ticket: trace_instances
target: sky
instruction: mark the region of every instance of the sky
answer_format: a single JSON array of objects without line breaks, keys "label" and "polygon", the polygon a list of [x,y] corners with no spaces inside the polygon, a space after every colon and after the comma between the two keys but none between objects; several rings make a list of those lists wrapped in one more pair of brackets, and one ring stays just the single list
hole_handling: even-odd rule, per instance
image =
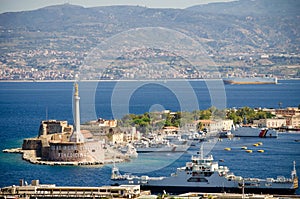
[{"label": "sky", "polygon": [[0,0],[0,13],[7,12],[12,12],[28,10],[33,10],[47,6],[68,3],[76,5],[80,5],[84,7],[106,6],[117,5],[135,5],[144,6],[152,8],[184,8],[200,4],[205,4],[213,2],[227,2],[233,0]]}]

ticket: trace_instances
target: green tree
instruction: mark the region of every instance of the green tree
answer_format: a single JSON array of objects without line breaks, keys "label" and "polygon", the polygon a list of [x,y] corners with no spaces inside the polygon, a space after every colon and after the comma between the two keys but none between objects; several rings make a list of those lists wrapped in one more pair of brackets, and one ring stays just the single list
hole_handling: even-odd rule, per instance
[{"label": "green tree", "polygon": [[227,114],[227,118],[233,120],[234,123],[237,124],[241,123],[243,119],[242,117],[236,114],[236,112],[232,111],[231,111]]},{"label": "green tree", "polygon": [[200,121],[197,125],[197,129],[198,131],[202,131],[203,129],[203,125]]}]

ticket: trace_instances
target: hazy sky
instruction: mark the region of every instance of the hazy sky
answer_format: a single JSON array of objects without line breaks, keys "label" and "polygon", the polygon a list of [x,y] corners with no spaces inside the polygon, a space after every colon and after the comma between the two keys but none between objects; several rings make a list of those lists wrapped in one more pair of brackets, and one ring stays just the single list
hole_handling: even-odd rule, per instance
[{"label": "hazy sky", "polygon": [[15,11],[32,10],[51,5],[55,5],[59,4],[68,3],[77,5],[81,5],[85,7],[103,6],[116,5],[137,5],[150,7],[155,8],[185,8],[193,5],[204,4],[212,2],[227,2],[233,0],[0,0],[0,13],[7,12]]}]

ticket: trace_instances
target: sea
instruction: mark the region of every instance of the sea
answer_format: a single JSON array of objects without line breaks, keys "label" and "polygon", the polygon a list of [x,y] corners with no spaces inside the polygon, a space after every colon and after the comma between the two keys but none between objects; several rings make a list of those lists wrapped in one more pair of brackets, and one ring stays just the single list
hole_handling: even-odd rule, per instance
[{"label": "sea", "polygon": [[[92,118],[117,119],[127,113],[141,114],[145,112],[161,110],[184,111],[195,108],[206,109],[212,106],[225,106],[229,108],[246,106],[256,108],[298,107],[300,103],[300,80],[281,80],[275,85],[223,85],[217,88],[204,81],[188,81],[188,84],[179,84],[175,81],[171,83],[164,81],[160,83],[151,82],[145,83],[126,84],[126,82],[104,81],[93,85],[88,92],[79,86],[80,96],[82,100],[81,107],[81,112],[89,117],[82,117],[82,121]],[[73,120],[72,106],[73,82],[0,82],[0,150],[21,147],[23,139],[37,136],[41,120],[47,119],[66,120],[72,124]],[[218,163],[227,167],[236,175],[246,177],[254,177],[261,178],[282,176],[289,177],[295,160],[297,172],[300,173],[300,142],[294,141],[300,138],[300,132],[281,132],[277,139],[245,138],[224,139],[220,141],[216,140],[204,143],[205,154],[213,154],[216,161],[223,160]],[[112,184],[110,178],[112,165],[98,166],[58,166],[36,165],[22,160],[21,154],[0,153],[0,187],[15,185],[22,179],[29,183],[35,179],[39,179],[42,184],[55,184],[59,186],[99,186]],[[139,175],[160,176],[167,176],[175,172],[177,167],[182,167],[195,154],[199,151],[199,145],[191,147],[188,151],[180,154],[176,153],[162,153],[140,154],[138,158],[126,163],[117,164],[121,172],[128,172]],[[241,150],[241,146],[246,146],[250,149],[254,149],[252,154]],[[262,146],[256,147],[252,146],[257,142],[263,142]],[[225,151],[224,147],[231,147],[232,151]],[[263,149],[265,153],[258,153],[257,149]],[[299,189],[296,194],[300,194]]]}]

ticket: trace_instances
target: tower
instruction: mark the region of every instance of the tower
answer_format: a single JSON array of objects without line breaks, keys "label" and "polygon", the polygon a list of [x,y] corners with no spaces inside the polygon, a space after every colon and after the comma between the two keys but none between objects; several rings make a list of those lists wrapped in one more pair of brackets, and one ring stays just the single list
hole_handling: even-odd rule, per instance
[{"label": "tower", "polygon": [[80,100],[78,88],[78,84],[76,82],[74,85],[74,97],[73,108],[74,126],[75,128],[73,133],[70,138],[70,141],[73,142],[84,142],[84,138],[80,131],[80,107],[79,100]]}]

